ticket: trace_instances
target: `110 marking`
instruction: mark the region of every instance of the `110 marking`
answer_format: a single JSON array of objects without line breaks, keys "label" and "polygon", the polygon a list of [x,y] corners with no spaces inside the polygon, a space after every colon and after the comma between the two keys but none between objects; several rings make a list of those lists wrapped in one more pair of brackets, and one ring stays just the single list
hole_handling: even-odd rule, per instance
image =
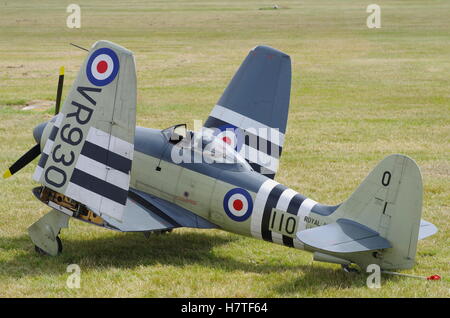
[{"label": "110 marking", "polygon": [[295,233],[297,232],[298,222],[298,218],[297,216],[287,212],[273,208],[272,210],[269,229],[274,232],[277,232],[289,237],[295,237]]}]

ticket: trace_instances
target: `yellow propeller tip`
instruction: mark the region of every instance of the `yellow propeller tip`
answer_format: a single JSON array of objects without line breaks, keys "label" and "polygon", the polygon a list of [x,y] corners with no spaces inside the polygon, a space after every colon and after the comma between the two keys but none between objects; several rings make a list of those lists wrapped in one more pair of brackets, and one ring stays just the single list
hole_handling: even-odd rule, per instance
[{"label": "yellow propeller tip", "polygon": [[4,180],[5,179],[11,177],[12,175],[9,169],[5,171],[3,175]]},{"label": "yellow propeller tip", "polygon": [[64,75],[64,66],[61,66],[60,69],[59,75]]}]

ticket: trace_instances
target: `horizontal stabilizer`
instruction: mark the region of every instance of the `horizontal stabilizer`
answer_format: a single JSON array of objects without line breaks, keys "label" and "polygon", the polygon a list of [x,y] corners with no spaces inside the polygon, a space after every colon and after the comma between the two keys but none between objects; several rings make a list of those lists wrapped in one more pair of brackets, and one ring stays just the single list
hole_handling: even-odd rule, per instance
[{"label": "horizontal stabilizer", "polygon": [[419,235],[418,239],[421,240],[427,237],[434,235],[438,231],[437,227],[433,224],[424,220],[421,220],[420,225],[419,231]]},{"label": "horizontal stabilizer", "polygon": [[351,253],[390,248],[391,244],[385,238],[381,237],[378,233],[363,225],[347,219],[338,219],[336,223],[334,223],[305,230],[297,233],[297,238],[304,244],[320,250],[337,253]]}]

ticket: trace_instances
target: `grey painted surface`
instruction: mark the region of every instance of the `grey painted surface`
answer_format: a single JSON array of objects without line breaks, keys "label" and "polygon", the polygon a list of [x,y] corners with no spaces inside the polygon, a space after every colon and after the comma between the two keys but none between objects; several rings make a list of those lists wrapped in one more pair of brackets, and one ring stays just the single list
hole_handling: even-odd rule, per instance
[{"label": "grey painted surface", "polygon": [[429,236],[434,235],[438,231],[437,227],[433,224],[427,221],[423,220],[422,219],[420,223],[419,234],[419,238],[417,239],[421,240]]},{"label": "grey painted surface", "polygon": [[312,212],[318,214],[322,216],[328,216],[335,212],[340,205],[341,204],[335,205],[325,205],[317,203],[318,204],[314,205],[311,211]]},{"label": "grey painted surface", "polygon": [[138,194],[147,201],[152,204],[178,223],[180,225],[184,227],[201,228],[217,228],[217,226],[208,221],[201,217],[193,213],[186,209],[167,201],[148,194],[144,192],[136,190],[131,190]]},{"label": "grey painted surface", "polygon": [[150,210],[144,208],[140,205],[133,201],[127,198],[127,201],[122,222],[118,221],[113,218],[107,216],[103,216],[103,219],[109,224],[123,232],[134,232],[149,231],[167,229],[174,228],[175,226],[157,215]]},{"label": "grey painted surface", "polygon": [[[228,166],[233,166],[233,165],[217,163],[210,164],[202,162],[204,163],[180,163],[179,166],[199,173],[231,184],[237,187],[245,188],[253,192],[257,192],[262,183],[268,178],[253,171],[249,171],[246,169],[234,169]],[[135,151],[160,159],[168,163],[173,163],[171,156],[171,150],[174,145],[168,142],[168,141],[163,135],[160,130],[140,127],[136,127],[135,142]]]},{"label": "grey painted surface", "polygon": [[243,115],[265,124],[270,127],[278,128],[283,133],[285,133],[288,114],[290,96],[291,80],[291,65],[290,58],[287,54],[267,46],[258,46],[248,53],[248,55],[234,76],[222,95],[217,104],[230,109]]},{"label": "grey painted surface", "polygon": [[388,248],[392,245],[385,239],[381,237],[378,233],[363,225],[353,221],[345,219],[339,219],[334,223],[310,229],[297,233],[297,238],[302,242],[307,245],[320,250],[338,253],[350,253],[367,251]]}]

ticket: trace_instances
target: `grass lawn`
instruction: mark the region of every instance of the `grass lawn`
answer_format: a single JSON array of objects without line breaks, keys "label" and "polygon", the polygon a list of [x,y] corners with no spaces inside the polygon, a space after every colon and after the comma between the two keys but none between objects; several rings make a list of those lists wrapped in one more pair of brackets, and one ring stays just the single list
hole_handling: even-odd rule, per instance
[{"label": "grass lawn", "polygon": [[[293,62],[293,76],[287,137],[277,180],[320,202],[334,204],[345,200],[377,162],[393,152],[411,156],[421,167],[424,183],[423,218],[439,226],[439,233],[419,243],[416,267],[403,273],[422,275],[439,274],[444,278],[438,282],[383,276],[381,289],[367,289],[365,274],[346,274],[336,265],[312,262],[312,254],[216,230],[179,229],[170,234],[147,239],[141,234],[115,233],[72,220],[69,228],[61,232],[65,253],[55,258],[37,256],[26,229],[49,209],[34,199],[30,189],[36,185],[31,178],[36,162],[8,180],[0,181],[0,297],[356,297],[450,297],[450,1],[380,0],[382,29],[367,29],[366,3],[356,0],[331,1],[303,0],[277,2],[279,10],[262,10],[274,5],[272,1],[133,1],[76,1],[81,7],[81,29],[68,29],[66,7],[74,1],[20,1],[0,1],[0,168],[5,169],[34,144],[31,131],[35,125],[50,118],[53,111],[23,111],[22,107],[31,100],[54,100],[59,66],[66,67],[65,94],[75,77],[87,53],[71,46],[70,42],[89,48],[96,40],[107,38],[135,52],[138,75],[138,125],[163,129],[173,124],[205,119],[249,50],[259,44],[270,45],[289,54]],[[81,289],[66,288],[67,266],[74,263],[81,267]]]}]

